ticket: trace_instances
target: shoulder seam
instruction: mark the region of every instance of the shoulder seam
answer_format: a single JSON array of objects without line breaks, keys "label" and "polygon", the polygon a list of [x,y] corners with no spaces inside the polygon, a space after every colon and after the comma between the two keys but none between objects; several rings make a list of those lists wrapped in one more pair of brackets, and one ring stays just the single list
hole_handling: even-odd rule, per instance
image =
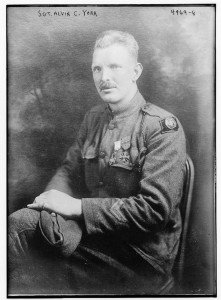
[{"label": "shoulder seam", "polygon": [[[169,116],[173,116],[175,117],[172,113],[152,103],[148,102],[141,108],[141,109],[144,115],[147,115],[152,117],[156,117],[161,119],[165,118]],[[158,113],[159,110],[159,115]]]}]

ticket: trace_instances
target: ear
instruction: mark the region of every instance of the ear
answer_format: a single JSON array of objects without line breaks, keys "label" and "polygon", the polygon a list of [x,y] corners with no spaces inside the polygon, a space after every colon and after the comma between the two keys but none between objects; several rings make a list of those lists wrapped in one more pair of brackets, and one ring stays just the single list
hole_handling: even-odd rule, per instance
[{"label": "ear", "polygon": [[134,71],[133,82],[136,82],[140,76],[143,70],[143,67],[141,63],[136,63],[136,65],[134,67]]}]

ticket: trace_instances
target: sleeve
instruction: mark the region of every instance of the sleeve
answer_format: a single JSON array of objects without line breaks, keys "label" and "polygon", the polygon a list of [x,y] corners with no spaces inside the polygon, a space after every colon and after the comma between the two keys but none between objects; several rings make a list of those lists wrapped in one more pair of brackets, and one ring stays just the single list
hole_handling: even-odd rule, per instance
[{"label": "sleeve", "polygon": [[83,161],[81,153],[82,146],[86,137],[87,131],[87,120],[88,114],[86,114],[84,120],[81,125],[76,139],[73,145],[69,149],[65,158],[60,168],[59,167],[55,174],[47,185],[45,191],[52,190],[50,189],[55,189],[65,193],[73,197],[82,197],[82,195],[87,195],[84,180],[84,174]]},{"label": "sleeve", "polygon": [[184,133],[181,124],[177,121],[178,126],[177,130],[171,130],[167,132],[163,132],[160,124],[159,119],[155,118],[154,126],[151,131],[147,130],[146,135],[146,152],[142,159],[142,171],[140,183],[140,191],[136,196],[132,196],[128,198],[86,198],[82,199],[82,206],[86,229],[88,234],[118,234],[123,238],[130,237],[131,235],[136,236],[140,234],[150,232],[164,228],[170,220],[171,217],[178,207],[182,194],[185,172],[186,150]]}]

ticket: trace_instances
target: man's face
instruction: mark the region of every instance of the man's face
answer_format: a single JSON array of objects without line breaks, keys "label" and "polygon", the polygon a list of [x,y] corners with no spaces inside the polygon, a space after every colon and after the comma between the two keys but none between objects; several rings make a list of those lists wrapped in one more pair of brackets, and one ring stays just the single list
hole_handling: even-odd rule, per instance
[{"label": "man's face", "polygon": [[111,104],[127,101],[128,96],[130,95],[131,91],[134,86],[136,80],[134,80],[135,76],[135,68],[136,62],[126,47],[119,44],[114,44],[105,48],[97,48],[93,55],[92,67],[94,82],[99,94],[104,101]]}]

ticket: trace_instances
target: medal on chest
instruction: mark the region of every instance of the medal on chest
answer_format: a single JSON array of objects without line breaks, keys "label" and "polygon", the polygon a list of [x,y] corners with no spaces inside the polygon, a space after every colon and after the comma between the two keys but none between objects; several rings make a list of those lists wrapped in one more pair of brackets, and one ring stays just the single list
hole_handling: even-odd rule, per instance
[{"label": "medal on chest", "polygon": [[114,151],[109,161],[109,165],[120,164],[127,165],[131,165],[131,162],[130,153],[129,151],[131,144],[129,135],[128,137],[125,137],[120,140],[114,142]]}]

